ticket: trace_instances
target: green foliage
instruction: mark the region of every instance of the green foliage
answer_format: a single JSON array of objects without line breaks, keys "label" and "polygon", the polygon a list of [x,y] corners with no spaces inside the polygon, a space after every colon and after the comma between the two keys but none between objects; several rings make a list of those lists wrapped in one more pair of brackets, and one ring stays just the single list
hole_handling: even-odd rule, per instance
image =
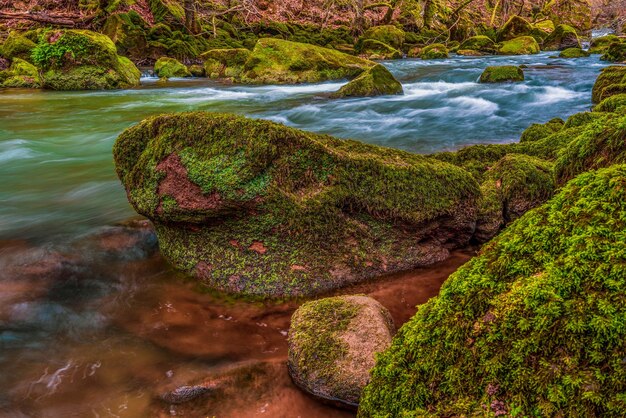
[{"label": "green foliage", "polygon": [[[613,95],[607,98],[601,102],[594,108],[594,112],[617,112],[626,113],[624,112],[626,105],[626,92],[621,94]],[[625,87],[624,91],[626,91],[626,85]]]},{"label": "green foliage", "polygon": [[626,84],[626,66],[611,66],[603,69],[601,73],[594,84],[592,91],[592,99],[593,103],[598,103],[614,94],[618,94],[626,91],[626,87],[623,91],[621,85]]},{"label": "green foliage", "polygon": [[529,142],[533,142],[542,139],[559,131],[564,127],[564,121],[559,118],[555,118],[544,124],[533,124],[528,128],[524,131],[520,139],[520,143]]},{"label": "green foliage", "polygon": [[489,83],[512,82],[517,82],[524,81],[524,73],[522,69],[518,66],[493,66],[487,67],[481,75],[480,80],[481,83]]},{"label": "green foliage", "polygon": [[86,37],[79,34],[67,34],[63,35],[57,40],[53,42],[49,42],[50,33],[44,32],[38,45],[32,51],[31,59],[35,65],[43,69],[56,68],[61,68],[66,61],[75,62],[81,62],[86,59],[89,59],[90,45],[90,40]]},{"label": "green foliage", "polygon": [[625,349],[626,325],[626,166],[621,165],[582,175],[569,183],[548,203],[526,214],[480,251],[479,255],[451,276],[443,286],[439,295],[420,307],[417,313],[397,334],[390,349],[380,355],[360,404],[359,417],[420,416],[490,416],[508,414],[518,416],[620,416],[626,415],[626,404],[623,399],[626,379]]},{"label": "green foliage", "polygon": [[337,98],[344,97],[367,97],[385,95],[392,95],[403,94],[403,89],[401,83],[397,81],[387,68],[379,64],[364,72],[359,76],[344,86],[337,92],[331,96]]}]

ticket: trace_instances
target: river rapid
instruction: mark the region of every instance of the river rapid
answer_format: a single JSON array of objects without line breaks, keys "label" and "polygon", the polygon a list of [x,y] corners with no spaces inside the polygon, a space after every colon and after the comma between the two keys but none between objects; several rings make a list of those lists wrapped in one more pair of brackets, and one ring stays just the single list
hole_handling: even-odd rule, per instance
[{"label": "river rapid", "polygon": [[[384,63],[404,85],[405,96],[332,100],[327,96],[344,83],[289,86],[231,86],[205,80],[172,80],[164,85],[145,77],[141,89],[107,92],[56,92],[17,90],[0,90],[0,326],[0,417],[88,417],[197,416],[208,411],[191,406],[169,406],[154,397],[174,387],[239,370],[255,370],[245,382],[224,389],[219,398],[209,399],[210,413],[220,417],[346,417],[352,414],[323,406],[303,395],[291,384],[284,366],[289,318],[299,301],[273,304],[250,303],[199,292],[195,285],[169,269],[158,253],[156,238],[145,221],[122,222],[135,216],[115,175],[110,148],[118,134],[147,116],[168,112],[199,110],[236,113],[276,121],[298,128],[421,153],[431,153],[479,143],[504,143],[516,141],[526,126],[590,109],[592,85],[604,64],[598,57],[570,60],[550,58],[551,52],[533,56],[511,57],[457,57],[437,61],[403,60]],[[436,295],[445,278],[472,256],[471,250],[457,252],[445,263],[338,292],[370,294],[390,309],[398,326],[409,319],[417,305]],[[476,82],[486,65],[527,64],[525,83],[486,85]]]}]

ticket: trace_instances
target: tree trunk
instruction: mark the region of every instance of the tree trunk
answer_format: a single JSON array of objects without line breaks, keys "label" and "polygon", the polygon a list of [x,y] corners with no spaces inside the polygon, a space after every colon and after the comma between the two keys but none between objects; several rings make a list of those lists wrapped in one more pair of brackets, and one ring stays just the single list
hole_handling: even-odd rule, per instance
[{"label": "tree trunk", "polygon": [[193,34],[197,33],[196,11],[196,7],[195,0],[184,0],[185,18],[185,25],[189,32]]}]

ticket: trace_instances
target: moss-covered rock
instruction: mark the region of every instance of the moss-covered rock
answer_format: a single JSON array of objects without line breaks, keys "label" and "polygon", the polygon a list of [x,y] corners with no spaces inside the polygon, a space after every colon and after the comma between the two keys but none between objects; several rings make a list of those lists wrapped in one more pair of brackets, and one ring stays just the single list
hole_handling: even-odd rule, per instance
[{"label": "moss-covered rock", "polygon": [[511,82],[517,82],[524,81],[524,71],[518,66],[514,66],[508,65],[506,66],[491,66],[487,67],[481,75],[480,80],[481,83],[488,83]]},{"label": "moss-covered rock", "polygon": [[427,46],[422,49],[420,56],[420,58],[425,60],[434,59],[442,59],[450,57],[448,54],[449,52],[446,46],[442,44],[436,43]]},{"label": "moss-covered rock", "polygon": [[110,38],[115,44],[119,54],[136,59],[144,59],[148,45],[148,41],[146,33],[148,26],[141,16],[133,10],[127,13],[117,13],[108,16],[103,27],[102,32]]},{"label": "moss-covered rock", "polygon": [[403,55],[401,51],[392,47],[389,45],[379,41],[371,39],[366,39],[358,44],[357,50],[360,55],[367,57],[367,59],[374,59],[378,60],[397,59],[402,58]]},{"label": "moss-covered rock", "polygon": [[42,83],[45,88],[56,90],[77,90],[112,89],[127,88],[137,86],[141,75],[139,71],[131,61],[117,54],[116,46],[108,36],[85,30],[51,30],[42,33],[38,44],[33,50],[31,55],[33,62],[42,73]]},{"label": "moss-covered rock", "polygon": [[585,58],[590,56],[590,53],[581,49],[582,48],[568,48],[560,52],[559,57],[560,58],[572,59],[575,58]]},{"label": "moss-covered rock", "polygon": [[462,56],[466,56],[475,57],[488,55],[479,51],[473,50],[466,50],[460,49],[458,50],[457,50],[456,54]]},{"label": "moss-covered rock", "polygon": [[480,255],[453,274],[444,284],[439,295],[420,307],[416,315],[399,330],[390,348],[380,356],[361,400],[359,417],[412,416],[428,417],[455,416],[623,416],[626,412],[623,396],[626,386],[625,345],[626,329],[623,325],[626,307],[622,301],[626,288],[626,166],[619,166],[584,174],[569,183],[548,203],[526,214],[480,251]]},{"label": "moss-covered rock", "polygon": [[377,65],[374,62],[342,53],[338,51],[313,45],[293,42],[277,39],[265,38],[259,40],[245,64],[243,73],[239,81],[252,84],[284,84],[309,83],[357,77],[365,70]]},{"label": "moss-covered rock", "polygon": [[499,42],[508,41],[519,37],[526,36],[531,36],[533,31],[532,25],[525,19],[519,16],[513,15],[497,32],[497,39]]},{"label": "moss-covered rock", "polygon": [[626,42],[622,42],[618,43],[614,43],[610,45],[606,51],[602,56],[601,59],[605,61],[619,63],[626,63]]},{"label": "moss-covered rock", "polygon": [[626,93],[616,94],[605,99],[596,106],[594,108],[594,112],[620,112],[624,113],[624,110],[626,110]]},{"label": "moss-covered rock", "polygon": [[429,157],[303,132],[267,121],[252,120],[237,116],[199,112],[152,117],[126,131],[118,139],[113,150],[117,172],[127,191],[129,200],[135,209],[155,222],[162,253],[176,267],[195,276],[211,287],[241,294],[264,296],[311,295],[393,271],[404,270],[446,258],[449,248],[467,244],[473,234],[479,186],[470,173],[460,168]]},{"label": "moss-covered rock", "polygon": [[595,82],[592,91],[592,99],[593,103],[598,103],[614,94],[626,93],[626,66],[611,66],[603,69],[601,73]]},{"label": "moss-covered rock", "polygon": [[498,51],[498,55],[521,55],[536,54],[540,52],[540,48],[538,43],[533,37],[527,36],[516,38],[508,41],[502,42]]},{"label": "moss-covered rock", "polygon": [[0,71],[0,86],[4,87],[23,88],[41,88],[41,83],[38,70],[35,66],[28,62],[19,58],[14,58],[8,70]]},{"label": "moss-covered rock", "polygon": [[379,64],[364,72],[344,86],[337,92],[331,96],[335,98],[350,97],[368,97],[386,95],[399,95],[403,94],[403,88],[400,82],[391,74],[387,68]]},{"label": "moss-covered rock", "polygon": [[206,72],[204,66],[195,64],[188,66],[189,71],[193,77],[206,77]]},{"label": "moss-covered rock", "polygon": [[592,54],[604,54],[610,45],[617,42],[620,42],[620,38],[615,35],[607,35],[601,37],[595,38],[591,40],[589,52]]},{"label": "moss-covered rock", "polygon": [[0,51],[0,55],[9,60],[15,58],[19,58],[26,61],[31,61],[31,54],[36,45],[32,40],[22,34],[15,32],[11,32],[5,41]]},{"label": "moss-covered rock", "polygon": [[482,36],[475,36],[467,39],[460,45],[459,50],[467,50],[478,51],[482,53],[489,54],[495,54],[497,50],[497,47],[494,41],[489,38],[490,37],[480,35]]},{"label": "moss-covered rock", "polygon": [[555,29],[544,41],[542,45],[543,49],[549,51],[565,50],[569,48],[581,48],[581,42],[575,29],[569,25],[559,24]]},{"label": "moss-covered rock", "polygon": [[[543,20],[532,24],[533,29],[538,30],[542,32],[547,36],[555,30],[555,25],[553,21],[548,19],[547,20]],[[535,31],[533,31],[534,35]]]},{"label": "moss-covered rock", "polygon": [[392,318],[386,308],[375,300],[365,296],[341,296],[304,303],[293,315],[289,332],[289,344],[288,367],[291,376],[296,385],[308,393],[324,401],[335,403],[356,409],[363,389],[369,381],[369,370],[374,367],[376,354],[388,348],[395,330]]},{"label": "moss-covered rock", "polygon": [[205,60],[204,67],[207,77],[214,78],[239,78],[243,72],[246,61],[250,58],[251,52],[250,50],[243,48],[237,48],[233,49],[216,49],[208,51],[202,54],[201,58]]},{"label": "moss-covered rock", "polygon": [[154,68],[154,74],[160,78],[171,78],[176,77],[180,78],[185,77],[191,77],[191,73],[187,67],[176,59],[167,57],[160,57],[156,62]]},{"label": "moss-covered rock", "polygon": [[384,25],[370,28],[362,36],[357,43],[357,49],[360,49],[360,43],[366,40],[374,40],[390,46],[399,51],[403,46],[406,36],[405,32],[401,29],[392,25]]},{"label": "moss-covered rock", "polygon": [[534,142],[540,140],[553,134],[560,131],[564,126],[564,121],[559,118],[555,118],[544,124],[533,124],[523,132],[520,139],[520,143],[530,142]]}]

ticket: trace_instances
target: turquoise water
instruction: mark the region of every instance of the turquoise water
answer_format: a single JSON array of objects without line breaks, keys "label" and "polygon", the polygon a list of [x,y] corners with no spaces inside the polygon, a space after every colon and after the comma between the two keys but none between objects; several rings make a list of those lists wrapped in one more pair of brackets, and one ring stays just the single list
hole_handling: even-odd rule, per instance
[{"label": "turquoise water", "polygon": [[[405,96],[330,100],[327,94],[338,89],[343,83],[328,83],[316,85],[247,87],[222,85],[206,80],[176,81],[161,87],[155,80],[144,79],[142,87],[134,90],[103,92],[55,92],[16,90],[0,90],[0,239],[55,240],[127,218],[134,214],[114,173],[111,150],[115,137],[126,128],[151,115],[167,112],[198,110],[239,113],[253,117],[269,119],[302,129],[356,139],[419,153],[431,153],[477,143],[499,143],[515,141],[529,124],[586,110],[591,106],[591,88],[598,73],[604,65],[597,57],[574,60],[551,59],[547,52],[536,56],[508,57],[454,58],[436,61],[404,60],[385,63],[404,85]],[[483,85],[475,82],[487,65],[527,64],[526,82],[517,84]]]}]

